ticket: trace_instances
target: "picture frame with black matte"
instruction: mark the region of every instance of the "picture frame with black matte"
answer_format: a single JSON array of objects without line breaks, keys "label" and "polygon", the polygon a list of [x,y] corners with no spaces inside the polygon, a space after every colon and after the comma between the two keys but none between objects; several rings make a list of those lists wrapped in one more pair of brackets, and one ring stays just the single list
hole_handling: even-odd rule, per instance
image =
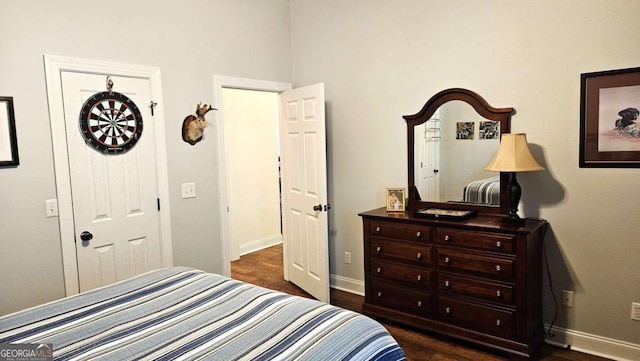
[{"label": "picture frame with black matte", "polygon": [[17,141],[14,110],[13,103],[13,97],[0,96],[0,167],[18,166],[19,162]]},{"label": "picture frame with black matte", "polygon": [[640,122],[638,118],[640,111],[640,68],[632,68],[586,73],[581,74],[580,133],[579,167],[584,168],[640,168]]}]

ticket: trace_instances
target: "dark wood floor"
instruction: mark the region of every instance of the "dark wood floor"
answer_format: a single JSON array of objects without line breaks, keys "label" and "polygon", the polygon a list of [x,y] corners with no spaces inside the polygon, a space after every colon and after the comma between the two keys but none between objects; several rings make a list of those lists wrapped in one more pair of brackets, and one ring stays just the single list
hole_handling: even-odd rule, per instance
[{"label": "dark wood floor", "polygon": [[[498,353],[459,341],[439,337],[435,335],[418,332],[385,322],[381,322],[402,347],[409,361],[427,360],[434,361],[502,361],[510,359],[507,355]],[[311,298],[308,294],[290,282],[284,281],[282,253],[282,245],[269,248],[243,256],[237,261],[231,262],[231,274],[233,278],[261,286],[300,296]],[[536,353],[534,359],[548,361],[552,360],[565,361],[602,361],[607,359],[559,348],[543,343]],[[331,289],[331,304],[360,313],[363,297],[347,292]]]}]

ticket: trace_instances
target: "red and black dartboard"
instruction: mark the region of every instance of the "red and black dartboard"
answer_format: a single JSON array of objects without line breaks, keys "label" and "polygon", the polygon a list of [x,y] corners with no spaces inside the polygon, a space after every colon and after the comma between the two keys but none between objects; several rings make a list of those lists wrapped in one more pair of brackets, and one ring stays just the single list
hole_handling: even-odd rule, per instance
[{"label": "red and black dartboard", "polygon": [[140,139],[143,128],[142,116],[136,104],[124,94],[106,91],[94,94],[86,101],[82,107],[79,120],[82,136],[89,146],[105,154],[123,154],[132,148]]}]

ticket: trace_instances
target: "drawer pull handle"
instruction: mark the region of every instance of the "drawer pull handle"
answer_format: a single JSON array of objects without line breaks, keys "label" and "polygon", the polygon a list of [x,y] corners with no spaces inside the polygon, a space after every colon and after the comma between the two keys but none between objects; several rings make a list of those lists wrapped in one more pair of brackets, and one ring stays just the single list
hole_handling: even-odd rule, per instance
[{"label": "drawer pull handle", "polygon": [[421,275],[417,275],[417,281],[421,281],[422,280],[422,276]]},{"label": "drawer pull handle", "polygon": [[502,248],[502,243],[499,241],[496,242],[496,247],[498,248]]},{"label": "drawer pull handle", "polygon": [[502,294],[500,290],[497,290],[496,293],[496,297],[501,298],[502,296]]},{"label": "drawer pull handle", "polygon": [[502,324],[501,320],[499,319],[497,319],[496,322],[496,326],[501,326]]},{"label": "drawer pull handle", "polygon": [[382,250],[383,249],[379,246],[376,248],[376,252],[381,252]]},{"label": "drawer pull handle", "polygon": [[496,265],[495,268],[497,272],[502,272],[502,267],[500,265]]},{"label": "drawer pull handle", "polygon": [[445,283],[445,287],[450,288],[451,286],[451,284],[449,280],[446,280]]},{"label": "drawer pull handle", "polygon": [[449,257],[445,257],[444,261],[448,266],[451,262],[451,259]]},{"label": "drawer pull handle", "polygon": [[445,313],[447,314],[451,314],[451,310],[450,307],[446,307],[445,309]]},{"label": "drawer pull handle", "polygon": [[417,304],[418,307],[422,307],[422,302],[420,301],[418,301]]},{"label": "drawer pull handle", "polygon": [[376,271],[377,273],[381,273],[382,272],[382,268],[380,267],[378,267]]},{"label": "drawer pull handle", "polygon": [[419,230],[416,234],[416,237],[420,238],[421,236],[422,235],[420,231]]},{"label": "drawer pull handle", "polygon": [[444,240],[448,242],[449,240],[450,242],[450,236],[449,235],[445,235],[444,238]]},{"label": "drawer pull handle", "polygon": [[423,258],[422,254],[420,253],[418,253],[416,257],[418,258],[416,259],[420,259],[419,260]]},{"label": "drawer pull handle", "polygon": [[378,232],[382,231],[381,230],[381,227],[377,226],[379,227],[376,227],[375,231]]},{"label": "drawer pull handle", "polygon": [[380,292],[377,292],[377,295],[380,299],[382,296],[382,292],[378,291]]}]

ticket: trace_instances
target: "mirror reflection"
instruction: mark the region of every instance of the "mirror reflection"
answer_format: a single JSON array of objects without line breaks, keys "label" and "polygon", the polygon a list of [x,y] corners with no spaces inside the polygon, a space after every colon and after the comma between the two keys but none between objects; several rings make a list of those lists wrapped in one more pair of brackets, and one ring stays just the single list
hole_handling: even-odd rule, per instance
[{"label": "mirror reflection", "polygon": [[497,174],[483,170],[491,161],[499,146],[500,135],[510,131],[510,119],[515,110],[511,107],[495,108],[488,104],[481,96],[470,90],[459,88],[452,88],[441,91],[429,99],[418,113],[403,116],[407,126],[408,209],[440,208],[458,210],[474,210],[485,213],[506,214],[509,205],[506,196],[507,173],[502,172]]},{"label": "mirror reflection", "polygon": [[427,121],[414,127],[414,183],[418,193],[423,201],[436,202],[462,202],[493,206],[500,206],[500,176],[495,172],[483,170],[492,160],[499,146],[500,132],[500,122],[484,118],[468,102],[453,100],[442,104]]}]

